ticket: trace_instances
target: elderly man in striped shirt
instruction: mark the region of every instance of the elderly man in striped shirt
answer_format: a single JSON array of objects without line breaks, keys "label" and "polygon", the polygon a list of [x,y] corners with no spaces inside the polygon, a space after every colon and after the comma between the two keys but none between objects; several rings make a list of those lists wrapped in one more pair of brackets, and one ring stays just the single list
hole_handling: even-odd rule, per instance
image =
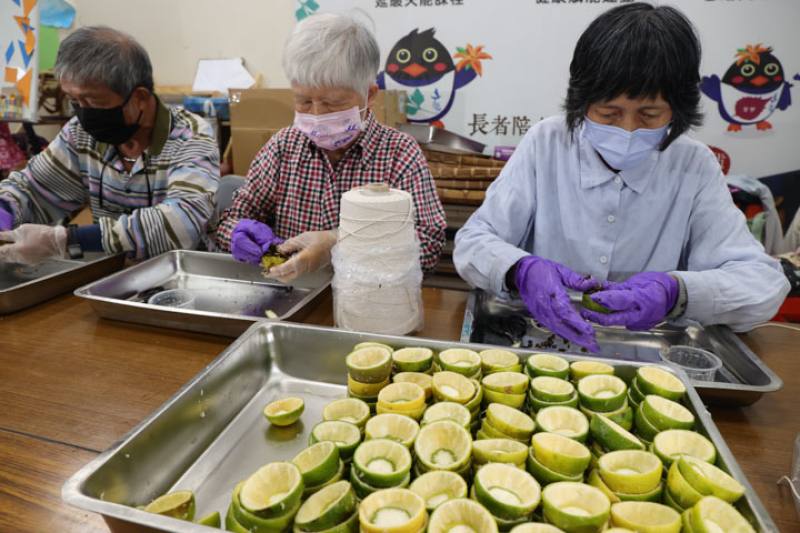
[{"label": "elderly man in striped shirt", "polygon": [[375,83],[380,61],[379,47],[374,37],[363,24],[346,15],[324,14],[310,17],[299,23],[291,35],[284,50],[283,65],[295,97],[295,121],[293,126],[280,131],[267,142],[251,164],[246,183],[235,194],[232,205],[223,213],[216,235],[217,244],[240,261],[257,264],[272,246],[278,245],[278,251],[294,255],[282,265],[273,266],[267,274],[282,281],[289,281],[304,273],[316,270],[329,263],[331,249],[336,240],[341,196],[351,188],[381,181],[412,194],[416,216],[416,229],[421,248],[420,263],[426,271],[435,267],[444,244],[446,221],[427,163],[419,147],[411,137],[377,122],[369,108],[378,90]]},{"label": "elderly man in striped shirt", "polygon": [[[34,264],[52,257],[80,257],[84,251],[123,252],[139,260],[174,249],[194,249],[206,241],[207,226],[214,212],[214,200],[219,178],[219,152],[209,124],[187,111],[165,106],[155,94],[150,60],[146,51],[131,36],[107,27],[84,27],[74,32],[61,43],[55,69],[64,91],[71,99],[76,114],[42,153],[33,158],[25,169],[13,173],[0,184],[0,240],[14,242],[0,247],[0,261]],[[65,227],[52,224],[89,204],[94,224]]]}]

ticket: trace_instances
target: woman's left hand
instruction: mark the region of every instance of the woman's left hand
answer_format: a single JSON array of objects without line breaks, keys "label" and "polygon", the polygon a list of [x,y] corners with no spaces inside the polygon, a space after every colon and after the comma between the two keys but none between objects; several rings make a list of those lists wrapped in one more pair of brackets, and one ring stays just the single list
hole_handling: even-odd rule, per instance
[{"label": "woman's left hand", "polygon": [[291,256],[285,263],[272,267],[266,275],[285,283],[289,282],[301,275],[309,272],[313,272],[329,264],[331,260],[331,249],[336,244],[337,236],[337,230],[329,230],[325,231],[309,231],[287,240],[277,248],[280,253]]},{"label": "woman's left hand", "polygon": [[648,330],[664,320],[674,307],[679,295],[679,283],[676,278],[666,273],[658,272],[647,272],[633,275],[622,283],[606,282],[601,291],[591,294],[590,299],[611,311],[607,314],[586,309],[581,309],[581,316],[603,326],[623,325],[630,330]]}]

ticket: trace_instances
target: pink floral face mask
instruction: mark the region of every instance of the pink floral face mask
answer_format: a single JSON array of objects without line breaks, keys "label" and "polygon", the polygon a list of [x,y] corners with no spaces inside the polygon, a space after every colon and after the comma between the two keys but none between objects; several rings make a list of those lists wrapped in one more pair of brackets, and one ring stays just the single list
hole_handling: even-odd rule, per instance
[{"label": "pink floral face mask", "polygon": [[361,110],[357,105],[347,110],[318,115],[295,112],[294,126],[305,135],[321,149],[332,151],[339,149],[345,146],[358,136],[362,128]]}]

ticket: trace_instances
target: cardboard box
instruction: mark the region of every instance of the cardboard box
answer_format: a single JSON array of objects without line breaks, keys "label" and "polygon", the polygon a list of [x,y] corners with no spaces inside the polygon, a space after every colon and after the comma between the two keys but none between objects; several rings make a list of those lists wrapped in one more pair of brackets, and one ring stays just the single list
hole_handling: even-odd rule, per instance
[{"label": "cardboard box", "polygon": [[[294,119],[294,98],[291,89],[248,89],[246,90],[231,90],[230,99],[231,133],[233,156],[233,169],[235,174],[246,175],[252,159],[265,143],[279,130],[292,124]],[[380,91],[375,100],[373,111],[378,121],[392,127],[405,122],[405,91]]]}]

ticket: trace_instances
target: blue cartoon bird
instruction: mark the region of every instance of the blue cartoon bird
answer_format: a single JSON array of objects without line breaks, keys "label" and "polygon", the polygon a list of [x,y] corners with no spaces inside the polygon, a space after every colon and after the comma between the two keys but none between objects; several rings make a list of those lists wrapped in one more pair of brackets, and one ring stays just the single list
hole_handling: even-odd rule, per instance
[{"label": "blue cartoon bird", "polygon": [[417,27],[396,43],[388,55],[385,65],[385,70],[379,73],[377,83],[381,89],[404,90],[408,95],[406,110],[409,122],[420,123],[429,123],[443,128],[441,120],[449,111],[453,104],[457,90],[461,89],[482,74],[481,59],[491,59],[482,46],[474,47],[468,45],[466,49],[459,49],[454,57],[461,60],[456,64],[443,44],[434,37],[435,29],[431,28],[420,33]]},{"label": "blue cartoon bird", "polygon": [[[772,48],[758,45],[749,45],[737,51],[735,61],[728,69],[721,80],[717,75],[705,76],[701,84],[702,92],[717,103],[720,115],[728,124],[728,131],[735,132],[741,131],[743,126],[755,125],[759,131],[770,130],[772,126],[768,119],[776,109],[785,110],[791,105],[790,89],[792,85],[786,81],[784,70],[780,62],[772,53]],[[794,79],[800,78],[797,74]]]}]

